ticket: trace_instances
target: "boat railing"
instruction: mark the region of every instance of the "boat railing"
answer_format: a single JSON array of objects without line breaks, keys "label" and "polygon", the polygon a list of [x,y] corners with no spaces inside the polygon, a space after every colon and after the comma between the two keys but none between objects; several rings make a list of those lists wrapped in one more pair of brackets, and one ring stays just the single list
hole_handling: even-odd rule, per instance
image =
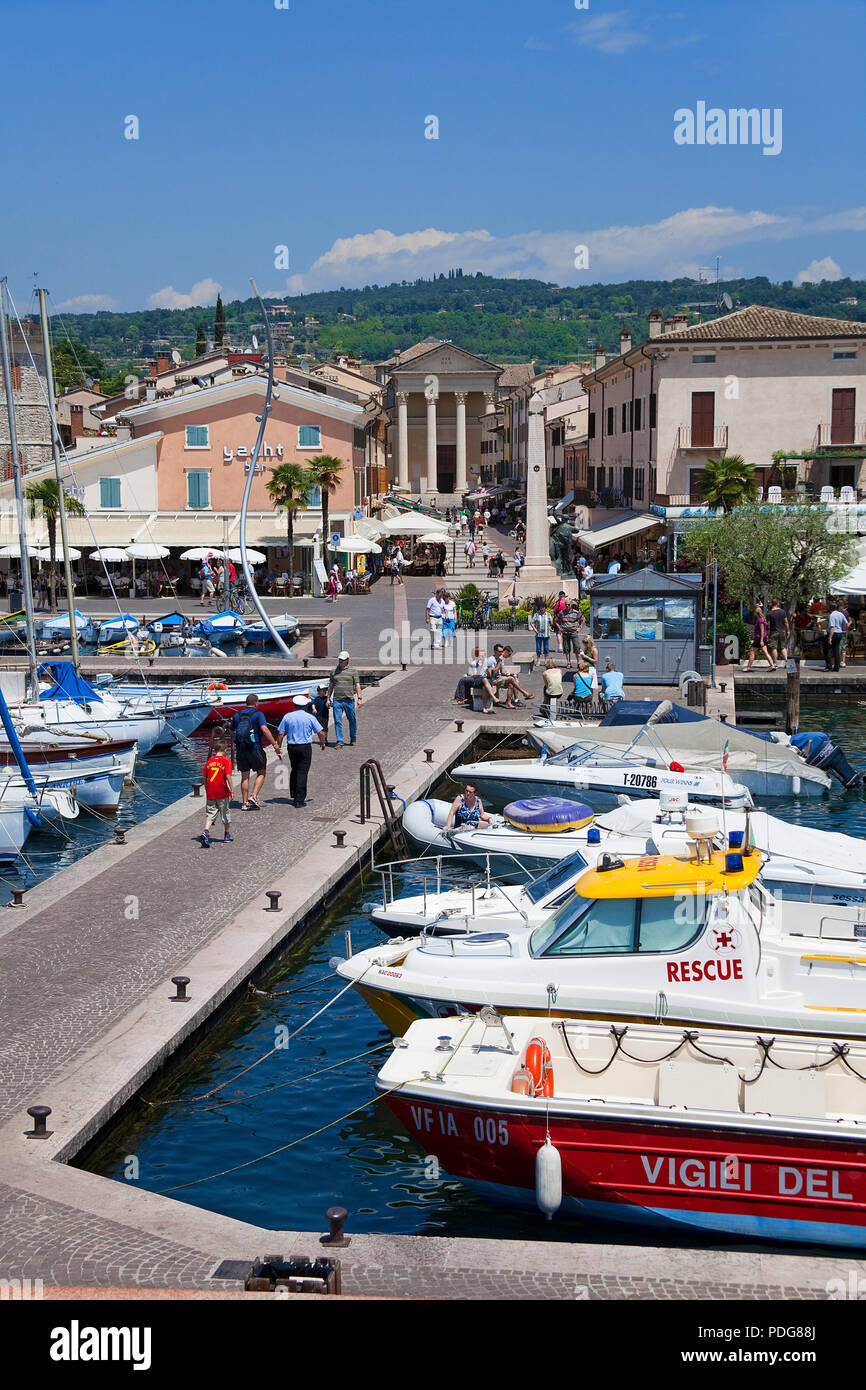
[{"label": "boat railing", "polygon": [[[469,880],[465,878],[444,877],[442,872],[443,856],[411,858],[387,861],[379,864],[371,863],[371,868],[382,879],[382,908],[390,907],[400,896],[406,896],[404,889],[406,879],[421,872],[421,890],[426,914],[428,899],[428,881],[435,877],[435,892],[429,892],[432,899],[440,897],[443,891],[471,891],[473,915],[476,907],[476,893],[480,890],[486,891],[494,887],[504,892],[504,886],[491,873],[490,861],[492,857],[499,861],[506,859],[513,863],[516,876],[522,881],[533,881],[539,874],[527,870],[517,857],[506,851],[496,851],[485,856],[485,864],[482,876]],[[445,856],[449,870],[462,866],[478,869],[478,856],[470,853],[456,853]]]}]

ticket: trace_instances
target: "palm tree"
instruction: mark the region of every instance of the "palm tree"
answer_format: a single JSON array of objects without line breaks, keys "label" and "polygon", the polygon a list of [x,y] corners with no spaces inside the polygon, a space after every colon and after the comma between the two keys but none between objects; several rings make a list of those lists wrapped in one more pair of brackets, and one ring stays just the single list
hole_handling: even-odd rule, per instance
[{"label": "palm tree", "polygon": [[324,540],[326,551],[330,541],[329,518],[329,495],[337,489],[344,466],[343,461],[333,456],[319,455],[310,459],[307,466],[312,485],[321,489],[321,503]]},{"label": "palm tree", "polygon": [[266,485],[276,507],[284,509],[287,514],[287,533],[288,541],[290,586],[293,586],[295,570],[294,559],[294,524],[296,515],[309,506],[312,483],[309,472],[300,465],[287,462],[274,467]]},{"label": "palm tree", "polygon": [[698,481],[704,501],[711,507],[720,508],[727,514],[745,501],[753,501],[757,493],[754,466],[746,463],[740,454],[708,460],[706,467],[701,471]]},{"label": "palm tree", "polygon": [[[30,504],[30,517],[34,519],[39,508],[47,523],[50,557],[50,599],[51,609],[55,609],[56,587],[56,534],[60,503],[57,479],[46,479],[26,487],[25,495]],[[67,514],[77,516],[85,516],[85,508],[78,499],[64,490],[63,497]]]}]

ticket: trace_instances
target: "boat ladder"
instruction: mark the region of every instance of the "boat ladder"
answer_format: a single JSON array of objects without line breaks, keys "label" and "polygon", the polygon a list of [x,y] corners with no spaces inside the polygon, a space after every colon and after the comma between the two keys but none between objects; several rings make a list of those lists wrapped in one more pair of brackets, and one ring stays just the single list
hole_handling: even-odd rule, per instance
[{"label": "boat ladder", "polygon": [[409,853],[400,815],[396,813],[391,793],[391,788],[386,784],[381,764],[378,759],[369,759],[360,766],[360,821],[363,826],[371,816],[371,783],[375,788],[380,806],[381,814],[395,853],[401,858],[408,858]]}]

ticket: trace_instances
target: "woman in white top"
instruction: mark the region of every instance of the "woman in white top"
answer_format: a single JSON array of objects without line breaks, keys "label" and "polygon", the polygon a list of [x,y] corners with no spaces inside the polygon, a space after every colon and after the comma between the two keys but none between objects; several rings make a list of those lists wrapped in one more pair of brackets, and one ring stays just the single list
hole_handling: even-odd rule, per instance
[{"label": "woman in white top", "polygon": [[457,608],[453,596],[448,592],[444,599],[443,642],[455,639],[457,616]]}]

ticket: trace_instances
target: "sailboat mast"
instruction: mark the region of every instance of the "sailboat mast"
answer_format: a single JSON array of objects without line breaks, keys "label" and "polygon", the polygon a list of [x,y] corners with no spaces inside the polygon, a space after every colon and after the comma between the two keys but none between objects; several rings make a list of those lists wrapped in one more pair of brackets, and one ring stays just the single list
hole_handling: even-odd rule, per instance
[{"label": "sailboat mast", "polygon": [[60,524],[65,579],[70,628],[71,655],[74,666],[78,669],[79,665],[78,637],[75,618],[75,601],[69,552],[64,489],[61,473],[60,444],[55,414],[53,369],[45,289],[37,289],[46,370],[48,405],[51,429],[52,449],[58,492],[58,513]]},{"label": "sailboat mast", "polygon": [[7,280],[4,276],[0,282],[0,357],[2,364],[9,427],[10,445],[19,533],[20,560],[26,619],[27,647],[31,694],[31,698],[38,699],[38,668],[36,652],[33,601],[20,466],[12,387],[5,304]]}]

